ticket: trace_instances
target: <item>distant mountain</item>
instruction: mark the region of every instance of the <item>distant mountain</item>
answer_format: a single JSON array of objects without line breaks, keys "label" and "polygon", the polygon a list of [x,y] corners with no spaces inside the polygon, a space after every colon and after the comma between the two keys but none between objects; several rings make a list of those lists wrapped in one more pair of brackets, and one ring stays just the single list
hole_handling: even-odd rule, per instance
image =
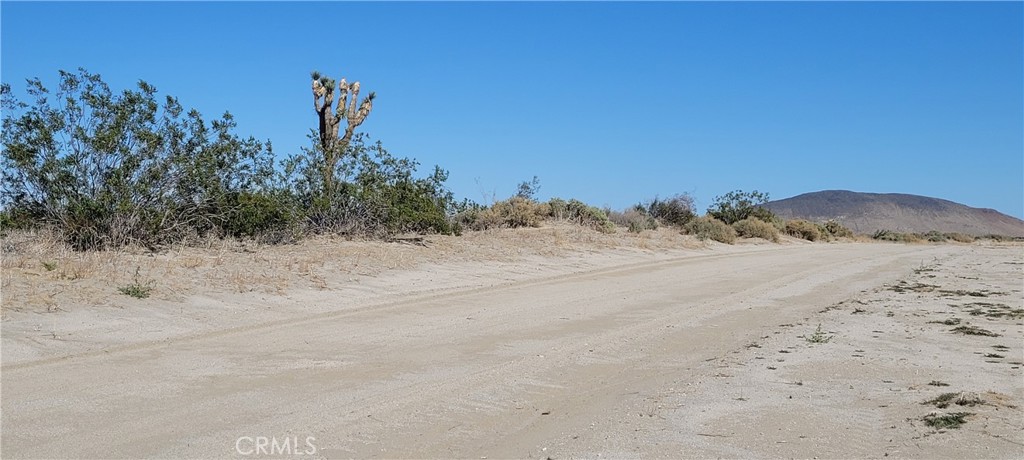
[{"label": "distant mountain", "polygon": [[781,217],[787,219],[800,218],[815,221],[836,220],[856,232],[869,234],[882,229],[903,232],[927,232],[933,230],[944,232],[958,232],[975,235],[997,234],[1007,236],[1024,236],[1024,221],[991,209],[975,208],[943,199],[907,194],[894,194],[864,193],[836,190],[830,190],[803,194],[795,197],[769,202],[765,206]]}]

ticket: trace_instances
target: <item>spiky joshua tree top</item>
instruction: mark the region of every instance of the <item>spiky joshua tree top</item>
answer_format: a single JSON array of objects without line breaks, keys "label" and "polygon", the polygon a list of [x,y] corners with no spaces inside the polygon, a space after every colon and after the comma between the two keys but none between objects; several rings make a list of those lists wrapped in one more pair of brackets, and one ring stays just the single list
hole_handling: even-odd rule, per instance
[{"label": "spiky joshua tree top", "polygon": [[[337,90],[340,95],[337,105],[334,106],[336,81],[314,70],[311,75],[314,107],[319,119],[319,139],[324,158],[324,191],[330,193],[334,187],[334,172],[338,161],[347,148],[357,127],[361,125],[372,109],[372,102],[376,96],[372,91],[359,103],[360,82],[349,83],[343,78],[337,84]],[[346,121],[345,129],[339,138],[339,130],[342,120]]]}]

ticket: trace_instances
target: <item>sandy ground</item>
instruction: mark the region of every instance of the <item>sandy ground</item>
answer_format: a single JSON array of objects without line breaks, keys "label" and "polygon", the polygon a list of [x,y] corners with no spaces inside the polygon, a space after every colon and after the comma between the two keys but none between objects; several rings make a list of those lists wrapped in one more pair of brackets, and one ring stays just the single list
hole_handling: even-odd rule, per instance
[{"label": "sandy ground", "polygon": [[[671,232],[609,236],[562,227],[472,235],[460,239],[431,237],[425,245],[322,240],[291,247],[182,249],[162,254],[70,254],[25,243],[4,242],[0,452],[4,458],[226,457],[547,458],[809,457],[1024,458],[1024,247],[1017,245],[913,245],[857,243],[704,245]],[[132,280],[137,267],[143,284],[154,285],[152,298],[134,299],[116,291]],[[966,412],[958,429],[929,427],[924,419]],[[923,403],[953,392],[947,408]],[[260,439],[277,445],[259,450]],[[988,335],[954,333],[958,328]]]}]

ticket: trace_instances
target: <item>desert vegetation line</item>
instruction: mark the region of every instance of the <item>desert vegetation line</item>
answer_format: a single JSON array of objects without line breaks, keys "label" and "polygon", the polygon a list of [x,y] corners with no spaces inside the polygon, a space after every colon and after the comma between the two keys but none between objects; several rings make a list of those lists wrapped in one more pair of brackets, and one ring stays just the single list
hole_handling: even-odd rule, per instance
[{"label": "desert vegetation line", "polygon": [[[114,92],[98,75],[81,68],[76,72],[60,71],[58,88],[50,90],[37,78],[27,80],[28,103],[17,99],[8,83],[0,91],[3,112],[0,163],[0,229],[46,229],[77,250],[89,250],[137,245],[151,249],[208,238],[250,238],[271,244],[292,242],[309,235],[326,233],[366,237],[385,237],[406,232],[456,234],[469,230],[539,226],[546,219],[569,221],[603,232],[639,232],[669,225],[701,239],[731,243],[739,236],[777,241],[783,233],[814,241],[853,236],[849,230],[835,222],[782,221],[764,207],[768,193],[736,191],[717,197],[705,215],[698,217],[692,196],[684,194],[650,200],[620,212],[598,208],[574,199],[536,200],[539,178],[521,183],[515,196],[488,204],[456,199],[445,184],[449,172],[436,165],[428,175],[417,175],[419,164],[413,159],[392,156],[380,141],[356,130],[372,114],[375,92],[360,99],[361,84],[313,72],[311,89],[317,126],[308,133],[309,145],[281,159],[274,155],[271,142],[235,134],[236,123],[229,112],[209,121],[195,109],[188,110],[173,96],[157,97],[157,88],[142,80],[133,88]],[[876,240],[914,241],[915,235],[881,232]],[[964,240],[963,235],[928,234],[921,238]]]}]

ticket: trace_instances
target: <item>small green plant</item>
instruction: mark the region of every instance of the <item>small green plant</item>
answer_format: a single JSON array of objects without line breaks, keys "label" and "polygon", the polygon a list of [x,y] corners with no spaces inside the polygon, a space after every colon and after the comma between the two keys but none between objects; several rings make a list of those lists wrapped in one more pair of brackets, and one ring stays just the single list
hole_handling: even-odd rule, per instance
[{"label": "small green plant", "polygon": [[56,269],[57,266],[56,262],[44,261],[43,260],[42,264],[44,268],[48,271],[52,271]]},{"label": "small green plant", "polygon": [[130,284],[119,288],[120,292],[131,297],[141,299],[149,297],[153,287],[153,281],[150,280],[143,283],[140,278],[140,268],[137,267],[133,277],[133,282]]},{"label": "small green plant", "polygon": [[938,429],[957,429],[966,422],[966,417],[973,415],[973,413],[963,412],[956,412],[958,413],[942,414],[931,414],[924,416],[922,420],[929,426]]},{"label": "small green plant", "polygon": [[686,193],[674,195],[666,199],[656,198],[646,204],[641,204],[636,207],[639,210],[643,210],[651,217],[666,225],[684,226],[696,217],[696,215],[693,197]]},{"label": "small green plant", "polygon": [[834,337],[826,334],[822,329],[820,323],[816,330],[813,334],[806,338],[807,341],[811,343],[827,343],[831,341]]}]

